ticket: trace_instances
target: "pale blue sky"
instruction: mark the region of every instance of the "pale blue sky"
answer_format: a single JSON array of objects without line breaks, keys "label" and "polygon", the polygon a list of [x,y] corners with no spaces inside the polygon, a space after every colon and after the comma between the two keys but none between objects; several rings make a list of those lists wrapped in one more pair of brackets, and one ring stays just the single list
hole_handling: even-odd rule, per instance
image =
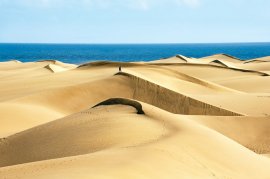
[{"label": "pale blue sky", "polygon": [[270,42],[270,0],[0,0],[0,42],[54,43],[197,43],[220,42]]}]

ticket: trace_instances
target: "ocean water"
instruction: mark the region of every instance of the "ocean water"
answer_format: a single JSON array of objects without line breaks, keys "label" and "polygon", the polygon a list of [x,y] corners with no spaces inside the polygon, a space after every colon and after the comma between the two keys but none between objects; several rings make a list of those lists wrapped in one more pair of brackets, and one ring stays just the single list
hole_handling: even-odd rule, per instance
[{"label": "ocean water", "polygon": [[14,59],[19,60],[24,62],[41,60],[44,59],[54,59],[69,63],[81,64],[90,61],[102,60],[121,61],[147,61],[169,57],[179,54],[190,57],[201,57],[221,53],[225,53],[234,56],[243,60],[266,56],[270,56],[270,43],[235,43],[203,44],[138,44],[134,45],[130,44],[104,44],[100,45],[94,44],[6,44],[2,43],[0,46],[0,61],[5,61]]}]

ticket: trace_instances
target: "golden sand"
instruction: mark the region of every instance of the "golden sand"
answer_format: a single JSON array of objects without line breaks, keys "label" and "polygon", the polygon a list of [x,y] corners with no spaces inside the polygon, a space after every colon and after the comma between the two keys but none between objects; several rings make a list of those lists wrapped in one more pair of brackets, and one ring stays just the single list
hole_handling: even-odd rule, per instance
[{"label": "golden sand", "polygon": [[[270,109],[270,58],[266,57],[244,61],[226,54],[218,54],[212,56],[196,59],[179,55],[174,57],[148,62],[127,63],[107,62],[93,62],[78,66],[53,60],[23,63],[15,60],[0,63],[0,179],[57,179],[62,178],[69,179],[78,178],[82,179],[95,178],[234,178],[270,178]],[[122,72],[118,72],[118,66],[122,66]]]}]

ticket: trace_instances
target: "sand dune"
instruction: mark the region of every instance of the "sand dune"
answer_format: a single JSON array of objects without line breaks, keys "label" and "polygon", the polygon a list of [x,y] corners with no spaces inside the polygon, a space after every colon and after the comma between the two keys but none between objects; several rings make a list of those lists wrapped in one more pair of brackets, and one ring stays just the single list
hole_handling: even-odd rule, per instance
[{"label": "sand dune", "polygon": [[213,60],[220,60],[224,62],[238,63],[242,63],[243,62],[239,59],[230,55],[226,54],[215,54],[215,55],[204,57],[199,59],[206,62],[211,62]]},{"label": "sand dune", "polygon": [[[80,65],[67,64],[56,60],[44,60],[36,62],[21,63],[16,61],[0,62],[0,178],[11,179],[20,178],[24,179],[65,178],[270,178],[270,161],[269,157],[270,149],[269,129],[270,125],[270,94],[268,57],[250,60],[245,62],[226,54],[220,54],[197,59],[180,55],[174,57],[148,62],[132,62],[128,63],[104,61],[93,62]],[[118,71],[118,66],[122,66],[122,72]]]},{"label": "sand dune", "polygon": [[257,153],[265,154],[270,153],[270,138],[268,132],[270,125],[270,117],[244,117],[240,116],[234,117],[214,117],[208,118],[210,117],[196,116],[190,116],[189,118],[204,125],[213,129],[227,136],[241,144],[246,147]]},{"label": "sand dune", "polygon": [[239,65],[238,64],[238,68],[246,69],[255,71],[259,71],[264,72],[269,74],[270,70],[270,61],[268,62],[264,62],[254,63],[252,62]]},{"label": "sand dune", "polygon": [[[75,176],[86,177],[109,177],[122,178],[129,177],[133,178],[148,177],[163,178],[168,175],[175,178],[182,176],[196,178],[204,177],[208,178],[219,177],[233,177],[237,178],[242,177],[248,178],[259,177],[269,177],[269,167],[270,160],[260,156],[247,149],[226,137],[210,129],[202,126],[185,118],[184,116],[177,116],[148,105],[143,104],[143,108],[147,116],[137,114],[135,109],[129,106],[116,105],[110,106],[102,106],[85,111],[26,131],[10,137],[1,142],[1,151],[4,157],[0,162],[2,166],[46,159],[63,157],[64,156],[74,156],[69,158],[65,158],[58,160],[48,160],[35,163],[3,167],[0,170],[3,177],[13,178],[19,176],[22,178],[33,177],[41,178],[44,177],[60,177],[71,178]],[[21,156],[18,151],[25,154]],[[123,166],[124,162],[129,164]],[[162,168],[162,170],[155,170],[158,168]],[[61,173],[61,168],[65,171]],[[40,169],[35,170],[36,166]],[[136,172],[130,172],[134,170],[135,168]],[[80,174],[74,175],[74,172]],[[105,170],[106,172],[98,173]],[[29,141],[26,143],[21,141]],[[253,161],[248,163],[245,161]],[[86,168],[88,172],[84,172]]]},{"label": "sand dune", "polygon": [[0,138],[8,136],[13,134],[30,128],[56,119],[66,115],[53,109],[49,108],[46,106],[42,106],[34,104],[30,104],[14,102],[10,102],[8,103],[0,103],[0,111],[1,115],[0,126],[1,124]]},{"label": "sand dune", "polygon": [[157,60],[152,61],[149,63],[186,63],[190,60],[187,60],[190,58],[186,57],[185,57],[181,55],[176,55],[176,56],[168,58]]},{"label": "sand dune", "polygon": [[229,67],[227,64],[220,60],[212,60],[214,61],[210,61],[209,64],[211,64],[223,67]]},{"label": "sand dune", "polygon": [[133,86],[135,86],[135,90],[133,94],[133,98],[149,103],[174,113],[182,114],[205,115],[225,115],[223,116],[229,115],[231,116],[236,115],[241,115],[241,114],[211,105],[195,99],[176,92],[160,85],[138,77],[127,73],[121,73],[118,75],[123,75],[129,77],[133,83]]},{"label": "sand dune", "polygon": [[270,58],[269,56],[260,58],[243,61],[235,57],[225,54],[220,54],[211,56],[207,57],[201,58],[199,60],[209,64],[219,65],[225,67],[240,69],[247,70],[257,71],[264,72],[269,74],[270,70],[270,66],[269,65],[270,63],[266,63],[266,62],[270,62]]},{"label": "sand dune", "polygon": [[255,63],[266,62],[270,62],[270,56],[265,56],[267,57],[263,57],[249,60],[248,60],[243,63]]},{"label": "sand dune", "polygon": [[[77,113],[67,117],[17,134],[8,138],[1,142],[0,147],[1,155],[0,166],[4,166],[36,161],[90,153],[110,148],[120,147],[135,146],[157,140],[167,133],[162,124],[148,119],[145,115],[137,115],[135,108],[115,105],[108,107],[98,107]],[[21,141],[29,141],[26,143]]]},{"label": "sand dune", "polygon": [[[23,119],[33,121],[32,123],[28,122],[23,125],[29,128],[34,126],[32,124],[40,124],[47,121],[48,122],[55,119],[86,109],[92,106],[105,99],[113,97],[132,97],[132,90],[129,82],[120,77],[113,77],[103,80],[99,80],[73,86],[62,87],[53,89],[48,89],[41,92],[37,92],[31,95],[26,96],[10,102],[6,102],[2,105],[0,105],[0,111],[6,119],[0,121],[0,124],[5,126],[7,122],[11,124],[7,126],[1,131],[0,136],[6,133],[15,133],[27,128],[21,128],[21,124]],[[34,107],[43,108],[43,110],[39,110],[33,111]],[[12,115],[14,109],[18,111],[17,115]],[[102,86],[102,89],[98,88]]]},{"label": "sand dune", "polygon": [[265,76],[267,77],[253,76],[248,78],[240,77],[239,78],[227,79],[217,81],[215,82],[221,85],[241,91],[242,91],[250,93],[263,93],[259,96],[267,96],[269,95],[264,93],[269,93],[270,89],[266,84],[268,84],[270,79],[270,77]]},{"label": "sand dune", "polygon": [[62,67],[57,65],[50,64],[44,67],[45,68],[55,73],[60,72],[67,71],[68,69]]},{"label": "sand dune", "polygon": [[60,66],[67,69],[73,69],[77,67],[77,65],[65,63],[62,62],[57,60],[39,60],[41,61],[37,61],[36,63],[40,63],[52,65]]}]

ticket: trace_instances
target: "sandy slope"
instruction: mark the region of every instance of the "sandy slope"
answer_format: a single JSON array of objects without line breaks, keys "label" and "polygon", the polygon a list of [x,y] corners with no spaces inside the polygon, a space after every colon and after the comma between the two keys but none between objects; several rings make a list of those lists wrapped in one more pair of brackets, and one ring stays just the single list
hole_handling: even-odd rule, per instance
[{"label": "sandy slope", "polygon": [[[0,71],[0,178],[133,178],[270,178],[269,168],[270,138],[269,128],[270,124],[269,112],[270,100],[269,71],[267,58],[251,60],[245,63],[234,57],[224,54],[220,54],[198,59],[178,55],[178,56],[146,63],[95,62],[79,66],[68,64],[53,60],[23,63],[16,61],[0,62]],[[111,98],[123,98],[120,104],[103,105],[93,108],[96,104]],[[142,105],[143,114],[137,114],[136,108],[128,105],[125,99],[132,99],[134,103]],[[118,73],[118,66],[122,66],[123,72]]]},{"label": "sandy slope", "polygon": [[263,57],[249,60],[248,60],[243,63],[256,63],[265,62],[269,62],[270,60],[270,56],[265,56],[267,57]]},{"label": "sandy slope", "polygon": [[[114,106],[100,107],[92,109],[31,129],[8,138],[1,143],[1,153],[4,154],[0,162],[2,166],[46,159],[68,156],[73,156],[73,157],[21,165],[10,167],[3,167],[0,172],[5,177],[12,178],[18,176],[25,178],[33,177],[37,178],[56,177],[65,178],[80,177],[84,178],[89,177],[114,177],[118,178],[133,177],[137,178],[144,177],[153,177],[158,178],[171,177],[175,178],[180,177],[193,177],[197,178],[204,177],[211,178],[234,177],[243,177],[247,178],[262,177],[260,178],[269,177],[269,168],[270,160],[260,156],[222,135],[187,119],[183,116],[177,116],[148,105],[142,105],[146,115],[137,115],[134,108],[125,106]],[[22,141],[28,141],[26,144]]]},{"label": "sandy slope", "polygon": [[233,116],[227,117],[223,116],[211,117],[211,118],[203,116],[189,116],[188,118],[200,123],[217,131],[221,133],[226,136],[227,136],[241,144],[255,152],[265,154],[270,153],[270,137],[268,132],[270,125],[270,117],[251,117],[253,116],[247,117],[231,117]]}]

